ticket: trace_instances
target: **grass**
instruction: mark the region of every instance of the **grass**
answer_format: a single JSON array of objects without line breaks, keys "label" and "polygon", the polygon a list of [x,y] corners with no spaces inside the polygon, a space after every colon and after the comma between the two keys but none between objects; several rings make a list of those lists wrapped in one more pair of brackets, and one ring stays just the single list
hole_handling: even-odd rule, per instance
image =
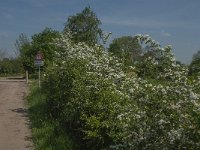
[{"label": "grass", "polygon": [[30,92],[27,98],[28,105],[31,123],[32,133],[35,150],[72,150],[76,149],[74,145],[75,145],[73,141],[71,139],[67,131],[60,127],[59,123],[52,119],[51,118],[48,114],[48,106],[46,102],[46,98],[44,93],[42,93],[42,90],[38,89],[37,85],[34,81],[30,86]]}]

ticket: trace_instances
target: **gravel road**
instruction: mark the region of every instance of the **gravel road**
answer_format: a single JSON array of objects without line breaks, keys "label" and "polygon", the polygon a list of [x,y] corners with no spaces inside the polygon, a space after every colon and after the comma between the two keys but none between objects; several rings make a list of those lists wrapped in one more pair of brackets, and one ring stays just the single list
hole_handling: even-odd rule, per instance
[{"label": "gravel road", "polygon": [[25,103],[24,96],[26,95],[27,91],[27,84],[24,82],[10,81],[6,81],[2,82],[1,80],[0,85],[0,150],[31,150],[33,149],[31,139],[31,132],[29,126],[29,122],[28,117],[27,110],[25,107]]}]

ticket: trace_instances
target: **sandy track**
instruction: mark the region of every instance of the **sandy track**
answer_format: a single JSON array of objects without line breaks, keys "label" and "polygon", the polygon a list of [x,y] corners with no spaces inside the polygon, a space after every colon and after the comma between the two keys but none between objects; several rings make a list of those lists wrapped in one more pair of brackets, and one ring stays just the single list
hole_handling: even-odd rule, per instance
[{"label": "sandy track", "polygon": [[0,82],[0,150],[32,150],[31,137],[31,132],[29,128],[29,124],[27,110],[24,104],[25,104],[24,97],[27,91],[27,86],[25,82]]}]

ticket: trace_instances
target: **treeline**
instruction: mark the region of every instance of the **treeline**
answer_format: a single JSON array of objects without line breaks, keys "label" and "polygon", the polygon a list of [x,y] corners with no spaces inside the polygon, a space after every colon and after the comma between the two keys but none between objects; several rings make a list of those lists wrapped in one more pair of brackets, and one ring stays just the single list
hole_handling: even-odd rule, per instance
[{"label": "treeline", "polygon": [[[96,15],[91,9],[90,7],[86,7],[82,12],[68,18],[62,31],[60,32],[50,28],[45,28],[42,32],[34,34],[31,38],[27,37],[26,34],[21,34],[16,41],[15,45],[18,52],[18,56],[22,62],[24,70],[28,70],[30,74],[35,72],[34,59],[38,51],[43,52],[45,64],[44,68],[53,62],[55,53],[55,46],[52,45],[52,42],[57,38],[58,38],[60,33],[71,32],[71,38],[74,43],[84,42],[89,46],[93,46],[96,44],[100,44],[106,50],[111,54],[119,58],[122,62],[125,68],[130,65],[134,65],[148,57],[156,57],[156,54],[152,51],[151,47],[141,45],[136,39],[135,36],[124,36],[116,38],[110,43],[108,48],[105,47],[107,41],[110,37],[112,33],[106,33],[100,28],[101,22]],[[193,59],[189,67],[189,71],[190,69],[189,75],[196,75],[199,69],[198,64],[200,64],[200,57],[198,53],[194,55]],[[180,60],[178,64],[181,64]]]},{"label": "treeline", "polygon": [[[142,61],[146,57],[156,55],[151,50],[151,48],[143,46],[135,40],[135,36],[124,36],[113,39],[108,48],[104,47],[107,41],[110,37],[112,33],[106,33],[100,28],[101,22],[97,17],[95,13],[91,9],[90,7],[86,7],[82,12],[68,18],[62,31],[60,32],[50,28],[45,28],[42,32],[34,34],[31,38],[27,37],[23,32],[16,41],[15,45],[17,50],[17,57],[9,59],[11,61],[15,60],[22,63],[23,68],[17,69],[6,69],[2,69],[7,67],[3,65],[0,74],[4,74],[6,73],[11,74],[16,72],[21,73],[25,70],[29,71],[29,73],[35,73],[34,59],[38,51],[40,51],[44,54],[45,64],[44,68],[49,64],[53,63],[53,58],[55,54],[55,47],[51,43],[57,38],[58,38],[60,33],[69,32],[71,33],[71,39],[76,43],[83,42],[90,46],[97,44],[99,44],[105,48],[109,52],[113,55],[119,58],[123,61],[124,68],[131,65],[137,64],[138,61]],[[189,76],[196,76],[199,71],[200,58],[199,54],[199,50],[194,56],[189,66]]]},{"label": "treeline", "polygon": [[22,65],[22,62],[20,58],[2,58],[4,59],[0,60],[0,76],[16,75],[23,75],[24,71],[24,69]]}]

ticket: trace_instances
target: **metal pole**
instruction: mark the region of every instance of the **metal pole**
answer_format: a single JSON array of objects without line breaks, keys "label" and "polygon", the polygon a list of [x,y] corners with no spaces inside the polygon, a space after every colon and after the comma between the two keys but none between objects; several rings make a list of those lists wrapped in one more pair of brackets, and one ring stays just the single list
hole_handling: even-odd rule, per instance
[{"label": "metal pole", "polygon": [[40,65],[39,67],[39,89],[40,87]]},{"label": "metal pole", "polygon": [[28,84],[28,70],[26,70],[26,81]]}]

